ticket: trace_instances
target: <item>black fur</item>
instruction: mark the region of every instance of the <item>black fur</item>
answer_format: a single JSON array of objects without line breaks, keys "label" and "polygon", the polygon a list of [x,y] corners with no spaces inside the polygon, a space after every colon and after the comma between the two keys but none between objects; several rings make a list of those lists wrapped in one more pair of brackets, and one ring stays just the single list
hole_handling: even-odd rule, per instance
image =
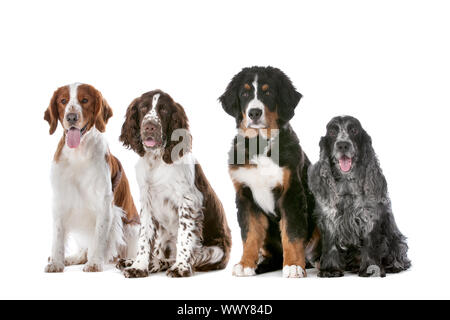
[{"label": "black fur", "polygon": [[[249,220],[251,215],[267,217],[268,221],[267,235],[264,241],[264,250],[269,253],[265,259],[257,265],[256,274],[281,269],[283,262],[283,251],[280,233],[280,219],[285,218],[287,225],[287,233],[290,240],[294,241],[301,239],[307,243],[311,236],[315,226],[313,220],[314,198],[307,185],[307,172],[310,162],[300,146],[297,136],[288,122],[294,115],[294,111],[302,95],[295,88],[290,80],[281,70],[271,67],[252,67],[245,68],[233,78],[227,87],[225,92],[219,99],[225,111],[236,119],[236,127],[245,130],[243,123],[244,117],[248,107],[249,101],[255,98],[255,88],[245,88],[246,83],[252,85],[256,75],[258,79],[258,98],[269,112],[276,114],[276,125],[267,129],[279,129],[279,134],[275,140],[271,142],[260,133],[256,136],[247,136],[244,132],[240,131],[233,141],[232,147],[229,153],[229,164],[230,172],[239,168],[247,168],[252,165],[250,160],[256,155],[265,155],[270,157],[273,150],[279,150],[279,167],[290,170],[289,190],[278,187],[272,190],[275,201],[275,214],[265,212],[254,199],[251,188],[244,183],[237,190],[236,201],[238,221],[241,229],[241,234],[244,244],[246,240],[249,227]],[[245,149],[245,160],[240,162],[237,151]],[[252,143],[258,147],[251,155],[249,147]],[[269,89],[263,92],[261,86],[266,83]]]},{"label": "black fur", "polygon": [[[320,161],[309,168],[309,185],[315,196],[317,204],[315,212],[322,237],[322,256],[320,262],[319,277],[332,277],[343,276],[345,270],[355,272],[364,277],[375,275],[384,277],[386,273],[395,273],[408,269],[411,264],[407,256],[407,248],[406,239],[398,229],[393,216],[386,181],[373,148],[371,139],[358,120],[349,116],[333,118],[327,125],[327,134],[320,140]],[[352,159],[350,170],[345,165],[341,165],[339,159]],[[337,142],[347,143],[348,148],[339,149]]]}]

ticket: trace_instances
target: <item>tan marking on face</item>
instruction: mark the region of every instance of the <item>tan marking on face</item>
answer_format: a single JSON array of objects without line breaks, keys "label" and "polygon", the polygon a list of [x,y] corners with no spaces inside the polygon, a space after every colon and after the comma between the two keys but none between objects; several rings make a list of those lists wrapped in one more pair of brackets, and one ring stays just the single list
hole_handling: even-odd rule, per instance
[{"label": "tan marking on face", "polygon": [[240,123],[240,128],[239,126],[240,131],[239,133],[245,137],[249,138],[253,138],[257,136],[258,136],[259,132],[258,129],[250,128],[246,127],[245,124],[246,122],[247,124],[247,117],[246,112],[244,112],[242,113],[243,117],[242,121]]},{"label": "tan marking on face", "polygon": [[[87,131],[94,126],[96,118],[96,104],[101,102],[98,97],[99,94],[95,88],[90,85],[86,84],[82,84],[78,87],[77,94],[77,99],[82,108],[82,119],[81,128],[87,125]],[[87,100],[87,102],[83,102],[83,98]]]},{"label": "tan marking on face", "polygon": [[264,84],[262,87],[262,91],[264,92],[268,90],[269,89],[269,85],[268,84]]},{"label": "tan marking on face", "polygon": [[64,117],[66,112],[66,108],[68,105],[70,98],[70,91],[69,86],[65,86],[60,88],[59,88],[56,93],[56,102],[58,113],[59,119],[62,125],[64,126]]},{"label": "tan marking on face", "polygon": [[268,129],[279,129],[278,124],[278,114],[276,110],[272,112],[272,111],[269,110],[267,106],[265,106],[265,108],[264,113],[267,126]]},{"label": "tan marking on face", "polygon": [[263,246],[265,240],[268,227],[268,217],[262,214],[256,215],[249,210],[249,217],[247,237],[243,245],[243,254],[240,263],[244,268],[256,268],[259,256],[260,250]]},{"label": "tan marking on face", "polygon": [[246,83],[245,85],[244,83],[244,89],[246,90],[250,90],[251,88],[251,86],[250,85]]},{"label": "tan marking on face", "polygon": [[270,138],[271,134],[270,130],[275,130],[279,129],[278,124],[278,114],[276,110],[272,112],[268,108],[268,107],[264,105],[264,113],[266,128],[257,129],[253,128],[249,128],[244,125],[248,123],[247,114],[246,112],[242,112],[242,119],[238,128],[242,130],[241,135],[250,138],[254,138],[262,131],[263,136]]}]

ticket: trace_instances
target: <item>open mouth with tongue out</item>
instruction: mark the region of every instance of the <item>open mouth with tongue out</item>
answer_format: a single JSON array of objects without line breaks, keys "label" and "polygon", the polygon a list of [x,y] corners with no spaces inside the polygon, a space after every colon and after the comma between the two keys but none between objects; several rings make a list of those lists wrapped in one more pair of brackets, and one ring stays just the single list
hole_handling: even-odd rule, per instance
[{"label": "open mouth with tongue out", "polygon": [[143,142],[144,146],[148,148],[152,148],[156,147],[160,145],[160,141],[159,143],[154,137],[148,137],[143,140]]},{"label": "open mouth with tongue out", "polygon": [[342,172],[346,173],[350,171],[352,166],[352,158],[348,157],[344,155],[339,159],[339,165]]},{"label": "open mouth with tongue out", "polygon": [[69,128],[66,133],[66,142],[69,148],[76,148],[80,145],[81,139],[86,130],[87,126],[87,125],[81,129],[74,127]]}]

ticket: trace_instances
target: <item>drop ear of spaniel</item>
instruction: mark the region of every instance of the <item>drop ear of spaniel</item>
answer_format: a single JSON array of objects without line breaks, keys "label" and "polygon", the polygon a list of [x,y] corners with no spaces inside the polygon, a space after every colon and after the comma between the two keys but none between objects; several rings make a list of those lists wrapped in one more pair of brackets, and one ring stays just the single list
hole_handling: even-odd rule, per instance
[{"label": "drop ear of spaniel", "polygon": [[[192,141],[191,136],[189,132],[189,127],[187,117],[183,108],[178,103],[174,103],[175,108],[171,116],[171,120],[167,129],[166,137],[167,141],[163,157],[164,162],[170,164],[178,160],[183,156],[185,152],[191,151]],[[176,132],[174,136],[174,131],[179,129],[183,129],[183,132]]]},{"label": "drop ear of spaniel", "polygon": [[46,120],[49,124],[50,125],[49,134],[53,134],[56,130],[58,123],[59,119],[59,115],[58,110],[56,98],[57,98],[57,90],[56,90],[53,95],[52,97],[49,105],[45,112],[44,116],[44,120]]},{"label": "drop ear of spaniel", "polygon": [[298,92],[292,83],[289,77],[282,72],[281,70],[274,68],[274,70],[277,75],[278,81],[277,79],[279,95],[278,93],[277,97],[279,97],[278,103],[279,115],[280,119],[286,122],[290,120],[294,115],[294,111],[303,95]]},{"label": "drop ear of spaniel", "polygon": [[135,98],[131,103],[127,109],[124,122],[122,126],[121,133],[119,139],[123,144],[126,148],[131,149],[141,156],[145,156],[145,150],[142,144],[140,134],[140,122],[138,108],[139,98]]},{"label": "drop ear of spaniel", "polygon": [[102,96],[100,92],[97,89],[96,96],[96,104],[94,109],[95,117],[95,127],[101,132],[105,132],[106,125],[110,117],[112,117],[113,113],[112,109],[111,108],[107,102]]}]

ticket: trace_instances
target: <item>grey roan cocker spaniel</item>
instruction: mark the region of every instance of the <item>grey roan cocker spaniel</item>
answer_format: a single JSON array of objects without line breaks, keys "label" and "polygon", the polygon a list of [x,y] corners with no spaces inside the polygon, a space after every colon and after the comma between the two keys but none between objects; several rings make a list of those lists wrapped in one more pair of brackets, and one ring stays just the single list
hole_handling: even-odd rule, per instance
[{"label": "grey roan cocker spaniel", "polygon": [[320,161],[309,168],[309,185],[316,199],[315,215],[322,237],[322,254],[319,266],[319,277],[342,277],[345,271],[350,271],[358,274],[363,277],[378,276],[384,277],[388,273],[395,273],[408,269],[411,264],[407,256],[408,247],[406,243],[406,239],[399,230],[396,224],[392,213],[390,200],[388,195],[387,184],[372,146],[371,138],[362,127],[358,120],[350,116],[334,117],[328,124],[326,136],[322,137],[320,143]]}]

